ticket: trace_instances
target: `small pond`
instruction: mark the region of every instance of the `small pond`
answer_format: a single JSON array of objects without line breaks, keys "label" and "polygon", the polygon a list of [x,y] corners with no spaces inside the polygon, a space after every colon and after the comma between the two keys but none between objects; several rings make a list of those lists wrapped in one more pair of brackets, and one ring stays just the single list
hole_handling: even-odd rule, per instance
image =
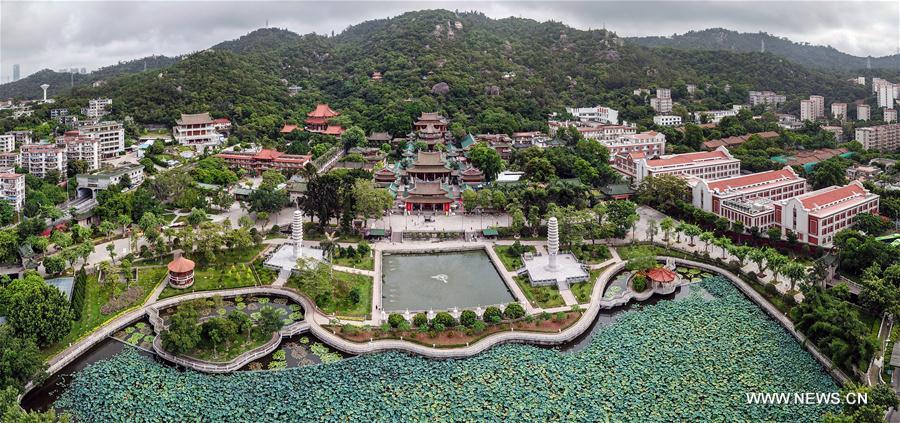
[{"label": "small pond", "polygon": [[405,254],[384,254],[382,262],[382,308],[387,311],[399,311],[448,310],[456,307],[460,309],[513,302],[514,298],[487,254],[482,250]]}]

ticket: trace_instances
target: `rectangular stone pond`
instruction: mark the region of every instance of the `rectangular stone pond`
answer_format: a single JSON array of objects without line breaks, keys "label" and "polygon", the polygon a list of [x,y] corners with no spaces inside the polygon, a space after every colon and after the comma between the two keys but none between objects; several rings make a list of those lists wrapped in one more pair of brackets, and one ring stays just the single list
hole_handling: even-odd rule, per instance
[{"label": "rectangular stone pond", "polygon": [[460,310],[514,302],[514,298],[486,252],[482,250],[468,250],[470,251],[411,253],[384,253],[382,261],[382,307],[386,312],[421,311],[433,310],[437,311],[450,310],[457,306]]}]

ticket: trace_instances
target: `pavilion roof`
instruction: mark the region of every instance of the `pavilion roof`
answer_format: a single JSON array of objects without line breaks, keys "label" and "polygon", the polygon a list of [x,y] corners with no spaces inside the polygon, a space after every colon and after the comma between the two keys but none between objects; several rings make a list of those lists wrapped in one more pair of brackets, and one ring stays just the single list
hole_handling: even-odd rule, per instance
[{"label": "pavilion roof", "polygon": [[663,267],[656,267],[645,272],[645,275],[651,280],[655,282],[659,282],[664,283],[674,282],[677,276],[675,272],[667,268]]},{"label": "pavilion roof", "polygon": [[315,109],[306,115],[310,117],[325,118],[330,118],[335,117],[340,115],[340,113],[335,111],[330,108],[328,104],[318,104]]},{"label": "pavilion roof", "polygon": [[182,273],[194,270],[195,264],[193,261],[181,256],[169,263],[167,267],[170,272],[178,273]]}]

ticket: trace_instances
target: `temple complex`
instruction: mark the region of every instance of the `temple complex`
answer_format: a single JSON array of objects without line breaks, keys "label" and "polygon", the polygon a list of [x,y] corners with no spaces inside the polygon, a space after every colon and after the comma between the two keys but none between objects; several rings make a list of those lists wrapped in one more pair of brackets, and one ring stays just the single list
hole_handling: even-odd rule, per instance
[{"label": "temple complex", "polygon": [[429,181],[431,182],[420,181],[411,186],[404,194],[403,199],[404,207],[407,212],[418,211],[442,211],[447,214],[450,211],[451,205],[455,201],[452,188],[437,181]]},{"label": "temple complex", "polygon": [[421,141],[427,145],[429,150],[433,150],[437,144],[449,145],[450,135],[448,131],[448,119],[437,113],[422,113],[418,120],[414,124],[414,129],[417,141]]},{"label": "temple complex", "polygon": [[413,164],[404,171],[410,182],[418,180],[425,181],[437,181],[449,182],[450,177],[453,175],[453,171],[441,152],[431,152],[419,151]]}]

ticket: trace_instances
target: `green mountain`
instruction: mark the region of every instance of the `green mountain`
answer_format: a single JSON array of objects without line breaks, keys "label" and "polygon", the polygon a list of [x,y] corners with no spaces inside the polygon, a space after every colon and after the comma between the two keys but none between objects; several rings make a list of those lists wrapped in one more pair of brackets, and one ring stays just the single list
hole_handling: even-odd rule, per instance
[{"label": "green mountain", "polygon": [[844,71],[856,71],[866,69],[870,59],[872,69],[900,69],[900,55],[868,58],[855,56],[840,51],[830,46],[821,46],[794,42],[786,38],[776,36],[762,32],[758,33],[741,33],[720,28],[712,28],[699,31],[691,31],[680,35],[676,34],[670,37],[655,36],[626,38],[630,42],[649,47],[668,47],[680,49],[721,50],[736,52],[761,52],[764,46],[765,51],[799,64],[814,68]]},{"label": "green mountain", "polygon": [[[634,88],[672,87],[677,100],[688,82],[706,88],[701,102],[689,106],[712,109],[745,102],[748,89],[767,89],[786,92],[795,98],[817,93],[826,95],[826,101],[865,98],[867,91],[830,72],[810,69],[770,54],[649,48],[625,41],[607,30],[576,30],[561,23],[512,18],[493,20],[481,14],[435,10],[406,13],[394,18],[369,21],[351,27],[336,36],[299,35],[283,30],[263,29],[195,54],[159,70],[109,78],[103,87],[76,86],[66,98],[86,103],[89,97],[104,95],[115,99],[115,112],[145,123],[172,123],[179,113],[208,111],[217,116],[230,116],[238,126],[238,136],[275,138],[283,122],[300,122],[317,102],[327,102],[342,113],[342,125],[357,124],[368,130],[386,130],[396,134],[410,131],[412,119],[423,111],[438,111],[453,119],[458,130],[505,132],[542,128],[549,112],[562,112],[565,105],[603,104],[620,109],[622,118],[631,121],[649,118],[650,112],[646,101],[632,95]],[[292,98],[287,95],[286,85],[301,85],[302,91]],[[375,70],[384,74],[381,82],[370,79]],[[728,83],[732,88],[728,93],[722,88]]]},{"label": "green mountain", "polygon": [[143,58],[119,63],[115,65],[107,66],[87,74],[75,74],[44,69],[19,80],[0,85],[0,98],[40,99],[42,95],[41,84],[49,84],[48,95],[54,97],[66,92],[73,86],[89,84],[124,74],[135,73],[169,66],[177,62],[180,58],[163,56],[151,56]]}]

